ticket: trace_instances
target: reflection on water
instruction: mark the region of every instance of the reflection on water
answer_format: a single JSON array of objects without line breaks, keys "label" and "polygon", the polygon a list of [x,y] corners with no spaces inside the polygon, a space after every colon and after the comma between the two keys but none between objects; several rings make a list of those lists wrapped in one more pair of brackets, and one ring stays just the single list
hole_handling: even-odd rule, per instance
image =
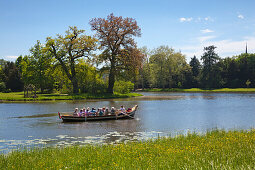
[{"label": "reflection on water", "polygon": [[[227,129],[249,129],[255,127],[255,107],[254,102],[255,98],[255,94],[251,94],[195,93],[144,93],[143,97],[123,99],[95,100],[71,101],[28,103],[0,103],[0,153],[6,153],[13,149],[24,147],[65,146],[70,145],[103,144],[107,143],[112,144],[122,142],[141,140],[145,140],[149,138],[155,138],[159,136],[168,136],[180,133],[184,134],[188,131],[204,132],[214,128]],[[113,106],[119,108],[122,104],[127,108],[135,105],[139,106],[134,119],[87,122],[78,122],[64,123],[58,117],[57,112],[72,112],[74,108],[93,107],[97,108],[105,106],[109,107]]]}]

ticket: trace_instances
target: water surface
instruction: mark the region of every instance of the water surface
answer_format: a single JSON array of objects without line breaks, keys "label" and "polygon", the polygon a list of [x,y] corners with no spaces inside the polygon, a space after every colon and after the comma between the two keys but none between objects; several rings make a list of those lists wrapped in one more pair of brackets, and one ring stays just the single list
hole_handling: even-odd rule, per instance
[{"label": "water surface", "polygon": [[[221,93],[153,93],[149,92],[143,93],[144,97],[122,99],[75,101],[45,102],[35,103],[0,103],[0,152],[5,153],[23,146],[46,146],[81,145],[89,143],[115,143],[136,140],[147,140],[145,139],[161,136],[172,135],[189,131],[203,132],[215,128],[230,130],[228,129],[249,129],[255,127],[255,94]],[[57,117],[57,112],[71,112],[74,108],[93,107],[97,108],[105,106],[109,107],[113,106],[118,108],[122,105],[128,107],[139,106],[134,119],[122,120],[115,120],[87,122],[64,123]]]}]

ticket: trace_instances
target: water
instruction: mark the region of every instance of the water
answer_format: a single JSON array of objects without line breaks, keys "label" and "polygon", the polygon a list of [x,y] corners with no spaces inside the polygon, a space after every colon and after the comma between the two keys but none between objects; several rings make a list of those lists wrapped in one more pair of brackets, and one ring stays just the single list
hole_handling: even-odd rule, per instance
[{"label": "water", "polygon": [[[106,100],[68,101],[53,102],[25,103],[0,103],[0,153],[7,153],[14,149],[25,147],[38,147],[75,145],[94,144],[114,143],[130,141],[143,140],[160,136],[169,136],[189,131],[204,132],[215,128],[228,130],[233,129],[249,129],[255,127],[255,94],[221,93],[143,93],[144,97],[124,99]],[[137,104],[139,106],[134,119],[120,120],[114,120],[89,122],[64,123],[57,117],[57,112],[71,112],[75,108],[92,107],[96,108],[106,106],[108,107],[112,106],[119,108],[122,104],[126,107],[132,107]]]}]

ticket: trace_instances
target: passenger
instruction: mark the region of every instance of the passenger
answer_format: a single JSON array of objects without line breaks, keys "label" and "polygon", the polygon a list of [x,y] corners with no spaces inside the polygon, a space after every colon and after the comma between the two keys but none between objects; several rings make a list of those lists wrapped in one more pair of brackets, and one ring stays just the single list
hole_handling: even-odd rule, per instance
[{"label": "passenger", "polygon": [[73,114],[73,116],[78,116],[78,108],[75,108],[75,110]]},{"label": "passenger", "polygon": [[99,116],[103,116],[104,114],[103,109],[101,107],[99,110]]},{"label": "passenger", "polygon": [[120,109],[119,108],[120,113],[117,115],[121,116],[119,115],[123,115],[127,112],[126,111],[123,105],[122,105]]},{"label": "passenger", "polygon": [[105,107],[103,107],[102,110],[103,114],[105,114]]},{"label": "passenger", "polygon": [[88,106],[86,110],[86,115],[89,116],[90,116],[90,108]]},{"label": "passenger", "polygon": [[82,109],[79,110],[81,111],[77,114],[79,118],[80,117],[82,116]]},{"label": "passenger", "polygon": [[127,112],[126,111],[123,105],[122,105],[120,109],[121,112],[123,113]]},{"label": "passenger", "polygon": [[100,108],[98,108],[96,114],[97,117],[100,113]]},{"label": "passenger", "polygon": [[108,115],[109,114],[109,110],[107,106],[104,112],[105,115]]},{"label": "passenger", "polygon": [[96,109],[94,108],[92,108],[90,112],[91,115],[94,116],[96,115]]},{"label": "passenger", "polygon": [[82,111],[82,116],[86,116],[86,111],[85,106]]},{"label": "passenger", "polygon": [[113,106],[111,109],[111,114],[115,114],[115,108]]}]

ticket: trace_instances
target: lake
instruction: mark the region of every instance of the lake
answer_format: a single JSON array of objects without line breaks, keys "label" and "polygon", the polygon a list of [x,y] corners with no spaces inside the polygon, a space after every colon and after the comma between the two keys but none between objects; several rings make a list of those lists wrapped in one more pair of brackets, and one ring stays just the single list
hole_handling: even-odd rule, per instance
[{"label": "lake", "polygon": [[[143,92],[143,97],[123,99],[96,100],[76,101],[41,102],[33,103],[29,102],[15,103],[0,103],[0,153],[7,153],[14,149],[29,147],[63,146],[74,145],[97,144],[112,144],[129,141],[146,140],[152,138],[156,138],[159,136],[173,136],[177,134],[186,134],[188,131],[202,133],[215,128],[229,130],[252,129],[255,125],[255,94],[245,93],[162,93]],[[105,106],[109,107],[113,106],[119,108],[122,104],[127,108],[135,105],[139,106],[134,119],[87,122],[65,123],[57,117],[57,112],[72,112],[74,108],[93,107],[97,108]]]}]

